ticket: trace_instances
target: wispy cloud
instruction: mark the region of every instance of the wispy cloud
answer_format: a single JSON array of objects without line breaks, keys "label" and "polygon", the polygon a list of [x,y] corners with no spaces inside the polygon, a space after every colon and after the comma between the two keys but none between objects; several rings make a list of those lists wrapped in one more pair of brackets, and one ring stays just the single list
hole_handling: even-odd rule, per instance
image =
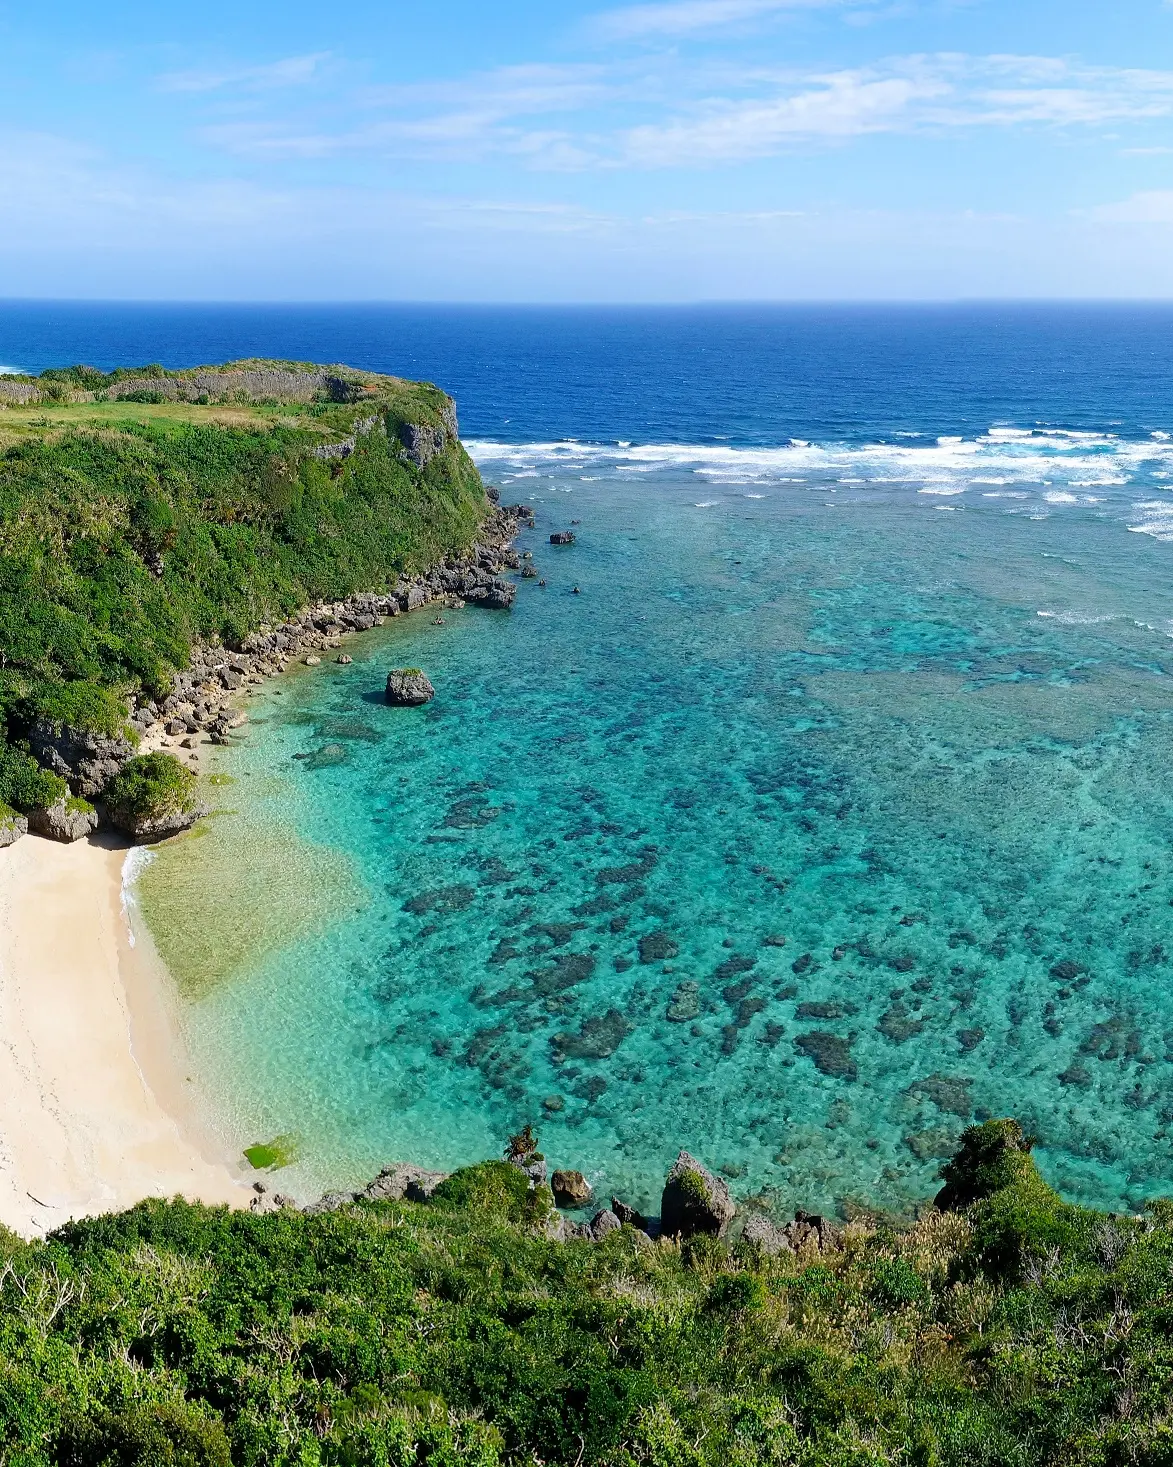
[{"label": "wispy cloud", "polygon": [[668,3],[650,3],[616,9],[597,15],[590,27],[601,39],[628,40],[661,37],[677,37],[733,27],[785,10],[825,8],[841,4],[845,0],[668,0]]},{"label": "wispy cloud", "polygon": [[264,65],[217,70],[205,69],[166,73],[158,78],[157,85],[161,91],[179,93],[206,93],[228,89],[256,92],[302,86],[315,78],[330,59],[331,53],[321,52],[286,58]]},{"label": "wispy cloud", "polygon": [[1160,225],[1173,226],[1173,188],[1137,192],[1127,199],[1076,213],[1097,223],[1127,225]]},{"label": "wispy cloud", "polygon": [[1055,57],[939,54],[890,58],[868,67],[827,72],[793,71],[668,57],[597,65],[511,67],[443,85],[371,90],[360,99],[363,115],[344,126],[251,118],[207,127],[205,138],[241,156],[273,160],[369,154],[464,163],[512,157],[531,170],[571,171],[715,166],[777,155],[797,148],[836,145],[866,135],[1019,128],[1087,128],[1104,124],[1140,124],[1173,116],[1173,72],[1081,66]]},{"label": "wispy cloud", "polygon": [[1173,73],[1077,68],[1052,58],[948,56],[900,58],[881,66],[807,77],[775,89],[774,95],[737,99],[703,99],[665,121],[640,125],[627,131],[622,141],[622,157],[638,167],[670,167],[706,162],[711,164],[769,156],[800,142],[833,142],[874,133],[1046,125],[1055,127],[1157,119],[1173,115]]}]

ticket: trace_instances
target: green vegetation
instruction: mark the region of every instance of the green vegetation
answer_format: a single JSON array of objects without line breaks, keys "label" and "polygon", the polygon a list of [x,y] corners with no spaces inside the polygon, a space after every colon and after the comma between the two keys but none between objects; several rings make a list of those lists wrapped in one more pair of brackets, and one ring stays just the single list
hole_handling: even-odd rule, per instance
[{"label": "green vegetation", "polygon": [[[330,380],[314,402],[254,402],[229,389],[225,403],[171,402],[165,395],[194,376],[153,367],[105,376],[87,368],[60,369],[36,379],[45,399],[27,406],[0,405],[0,720],[14,737],[35,720],[112,735],[126,731],[128,694],[164,695],[174,671],[186,666],[194,640],[235,644],[260,624],[277,622],[315,601],[386,588],[404,571],[419,569],[471,543],[488,507],[479,476],[458,442],[442,431],[450,421],[448,400],[434,387],[360,373]],[[155,404],[103,399],[127,376],[159,383]],[[420,469],[403,448],[417,427],[430,428],[431,459]],[[293,369],[297,364],[243,363],[230,369]],[[337,447],[355,437],[348,456]]]},{"label": "green vegetation", "polygon": [[31,754],[18,746],[5,744],[0,730],[0,802],[26,814],[34,810],[45,809],[67,795],[68,788],[63,778],[40,767]]},{"label": "green vegetation", "polygon": [[108,783],[104,792],[105,801],[111,810],[117,812],[118,823],[136,826],[143,822],[160,820],[168,815],[190,811],[197,801],[197,779],[193,772],[181,764],[175,756],[160,751],[144,755],[132,757]]},{"label": "green vegetation", "polygon": [[848,1224],[836,1249],[770,1257],[708,1238],[653,1244],[627,1227],[598,1243],[553,1243],[544,1234],[547,1200],[517,1169],[499,1161],[455,1173],[428,1203],[362,1203],[314,1218],[289,1211],[260,1216],[152,1200],[124,1214],[69,1225],[41,1243],[0,1236],[0,1460],[23,1467],[302,1464],[354,1467],[519,1463],[742,1467],[1161,1467],[1173,1460],[1173,1204],[1155,1203],[1142,1219],[1108,1217],[1064,1204],[1040,1180],[1017,1129],[991,1122],[968,1133],[945,1182],[966,1204],[901,1227],[880,1218]]}]

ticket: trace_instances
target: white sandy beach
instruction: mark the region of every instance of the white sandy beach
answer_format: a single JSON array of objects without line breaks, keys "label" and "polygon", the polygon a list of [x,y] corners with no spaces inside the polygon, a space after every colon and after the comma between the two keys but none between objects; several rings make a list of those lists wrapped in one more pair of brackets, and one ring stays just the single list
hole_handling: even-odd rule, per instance
[{"label": "white sandy beach", "polygon": [[41,1234],[72,1218],[125,1208],[146,1197],[182,1195],[190,1199],[247,1206],[250,1189],[200,1133],[185,1094],[182,1052],[161,978],[148,955],[132,948],[121,904],[121,870],[126,851],[84,841],[66,847],[30,835],[0,853],[0,1223],[27,1237]]}]

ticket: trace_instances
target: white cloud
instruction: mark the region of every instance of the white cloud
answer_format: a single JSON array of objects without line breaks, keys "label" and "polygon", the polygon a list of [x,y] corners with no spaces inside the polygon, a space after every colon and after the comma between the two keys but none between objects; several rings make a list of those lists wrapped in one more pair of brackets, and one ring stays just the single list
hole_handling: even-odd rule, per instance
[{"label": "white cloud", "polygon": [[205,93],[231,88],[249,91],[263,91],[304,85],[316,77],[330,57],[328,51],[287,58],[264,65],[223,70],[192,70],[163,74],[156,82],[161,91],[180,93]]},{"label": "white cloud", "polygon": [[1173,189],[1140,191],[1122,201],[1100,206],[1080,212],[1084,217],[1100,223],[1126,225],[1173,225]]},{"label": "white cloud", "polygon": [[807,77],[774,88],[774,94],[740,99],[705,99],[684,108],[668,121],[644,124],[628,130],[622,140],[622,160],[639,167],[671,167],[765,157],[802,142],[834,142],[868,134],[969,128],[1092,125],[1112,121],[1143,121],[1173,116],[1173,74],[1075,67],[1050,58],[939,56],[899,58],[876,67]]},{"label": "white cloud", "polygon": [[902,77],[869,78],[847,73],[820,79],[818,85],[785,97],[731,103],[722,101],[703,104],[694,116],[664,125],[646,125],[629,130],[624,140],[623,160],[639,167],[652,168],[737,160],[771,155],[798,139],[837,140],[873,132],[892,131],[906,121],[914,104],[946,96],[950,88],[939,80]]},{"label": "white cloud", "polygon": [[670,3],[652,3],[622,8],[603,13],[595,18],[592,28],[602,38],[618,40],[681,36],[731,27],[788,9],[824,8],[840,4],[844,0],[670,0]]},{"label": "white cloud", "polygon": [[1057,128],[1148,122],[1173,116],[1173,73],[1085,66],[1050,57],[946,54],[889,58],[872,66],[832,72],[790,71],[668,56],[600,65],[516,66],[441,84],[372,89],[350,99],[358,114],[341,127],[322,122],[248,119],[211,125],[203,138],[239,156],[270,160],[368,155],[466,163],[513,157],[531,170],[652,169],[719,165],[881,133],[908,134],[960,129]]}]

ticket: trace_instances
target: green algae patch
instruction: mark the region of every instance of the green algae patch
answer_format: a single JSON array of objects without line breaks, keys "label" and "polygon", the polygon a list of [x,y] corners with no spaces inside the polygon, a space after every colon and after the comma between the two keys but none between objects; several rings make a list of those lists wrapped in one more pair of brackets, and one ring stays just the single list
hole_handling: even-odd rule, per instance
[{"label": "green algae patch", "polygon": [[233,785],[236,781],[233,776],[222,772],[211,773],[207,778],[207,781],[210,786],[216,788],[221,788]]},{"label": "green algae patch", "polygon": [[297,1138],[291,1134],[282,1134],[265,1143],[259,1143],[245,1149],[243,1154],[255,1170],[276,1170],[290,1165],[298,1159],[298,1147]]},{"label": "green algae patch", "polygon": [[352,914],[367,901],[366,891],[349,857],[336,849],[301,839],[288,825],[242,812],[220,812],[186,837],[161,847],[138,881],[139,904],[160,955],[184,998],[197,999],[222,983],[251,970],[269,953],[294,945],[327,928],[341,913]]}]

